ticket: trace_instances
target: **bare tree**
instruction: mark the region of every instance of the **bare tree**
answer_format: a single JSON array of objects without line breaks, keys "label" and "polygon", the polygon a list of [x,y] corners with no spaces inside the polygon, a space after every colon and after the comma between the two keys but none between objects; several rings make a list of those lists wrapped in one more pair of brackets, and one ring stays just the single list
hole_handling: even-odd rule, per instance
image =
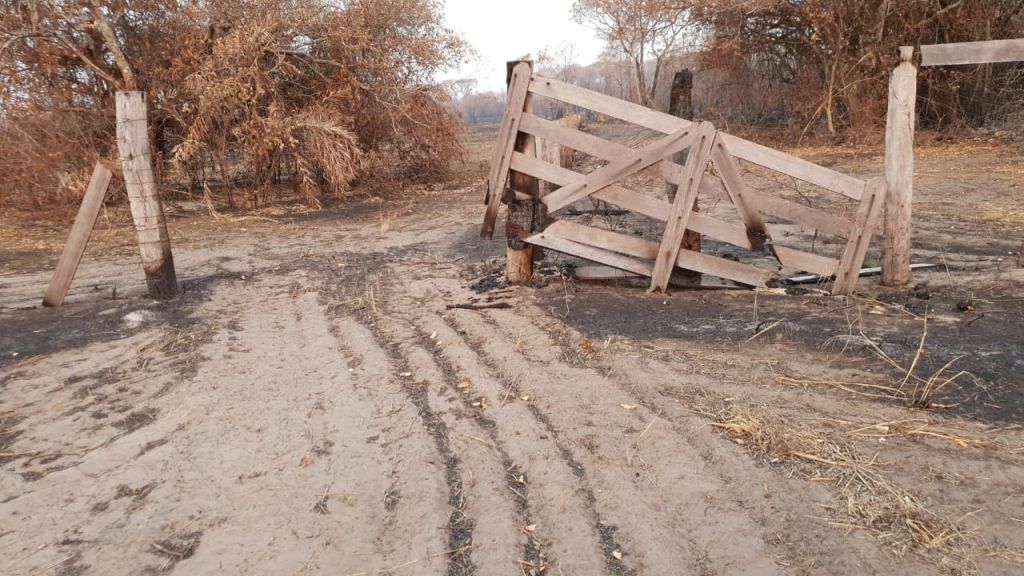
[{"label": "bare tree", "polygon": [[[579,22],[594,28],[608,44],[609,48],[629,61],[634,78],[636,99],[639,103],[651,106],[667,59],[680,48],[687,31],[693,29],[688,16],[690,2],[678,0],[577,0],[573,7],[574,18]],[[653,69],[648,80],[648,61],[653,62]]]}]

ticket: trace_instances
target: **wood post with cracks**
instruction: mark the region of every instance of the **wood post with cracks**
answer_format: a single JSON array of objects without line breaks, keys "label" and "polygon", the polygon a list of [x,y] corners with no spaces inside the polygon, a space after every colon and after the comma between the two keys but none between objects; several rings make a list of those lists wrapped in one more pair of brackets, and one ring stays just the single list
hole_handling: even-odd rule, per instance
[{"label": "wood post with cracks", "polygon": [[146,94],[140,91],[119,91],[116,95],[117,138],[124,179],[134,223],[136,227],[149,296],[156,299],[169,299],[177,296],[178,288],[169,238],[154,171],[148,132]]},{"label": "wood post with cracks", "polygon": [[92,174],[88,187],[51,281],[44,295],[43,306],[57,307],[63,304],[92,232],[112,177],[111,172],[102,163],[97,163]]},{"label": "wood post with cracks", "polygon": [[900,47],[901,62],[892,75],[889,89],[888,112],[886,131],[885,174],[887,189],[884,222],[884,253],[882,267],[882,283],[887,286],[905,286],[911,282],[910,256],[912,225],[912,203],[914,180],[914,139],[916,116],[917,82],[917,69],[912,62],[914,47]]},{"label": "wood post with cracks", "polygon": [[[512,192],[508,197],[506,229],[507,247],[507,266],[506,273],[507,281],[512,284],[522,284],[530,281],[533,276],[534,247],[522,241],[531,235],[539,224],[537,214],[540,205],[539,198],[540,193],[538,180],[522,173],[512,172],[509,181],[509,187]],[[516,137],[514,150],[530,156],[537,156],[537,149],[535,138],[531,135],[520,133]],[[532,95],[528,94],[526,100],[524,109],[529,113],[532,109]],[[525,193],[532,198],[528,200],[517,200],[514,192]],[[507,65],[510,79],[512,70],[521,61],[509,61]],[[492,193],[504,193],[504,191],[495,191]],[[527,61],[530,65],[532,70],[532,62]]]},{"label": "wood post with cracks", "polygon": [[[671,88],[670,97],[669,114],[683,119],[692,120],[692,109],[693,73],[686,68],[675,73]],[[688,285],[700,285],[702,276],[700,272],[684,269],[676,272],[677,284]],[[682,244],[682,249],[701,253],[701,234],[687,229]],[[669,203],[674,203],[678,190],[678,185],[671,183],[666,183],[666,195]],[[689,151],[685,150],[674,155],[671,160],[676,163],[685,165]],[[694,201],[693,212],[699,212],[699,202]]]}]

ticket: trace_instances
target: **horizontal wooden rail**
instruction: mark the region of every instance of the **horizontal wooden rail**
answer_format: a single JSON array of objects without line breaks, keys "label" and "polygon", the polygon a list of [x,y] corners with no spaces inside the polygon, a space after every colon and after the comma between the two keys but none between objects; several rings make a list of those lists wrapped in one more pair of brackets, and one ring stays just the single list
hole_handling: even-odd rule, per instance
[{"label": "horizontal wooden rail", "polygon": [[[600,250],[604,259],[595,261],[617,268],[649,276],[653,273],[653,267],[640,267],[648,263],[634,260],[636,258],[646,261],[652,260],[657,257],[660,247],[658,243],[639,238],[602,229],[589,227],[560,220],[551,225],[543,232],[528,238],[527,242],[540,245],[559,251],[552,239],[559,239]],[[679,267],[716,276],[751,286],[764,287],[769,280],[775,277],[774,273],[734,261],[688,250],[680,250],[675,265]],[[618,264],[610,263],[616,253],[627,256],[631,258]],[[588,259],[588,257],[578,253],[569,251],[568,253]],[[630,266],[626,269],[622,264]]]},{"label": "horizontal wooden rail", "polygon": [[[671,206],[668,202],[614,185],[595,193],[592,197],[662,222],[666,221],[671,211]],[[753,249],[743,227],[721,221],[696,212],[691,215],[688,229],[721,241],[748,249]],[[521,153],[514,153],[512,160],[512,169],[557,185],[562,185],[579,179],[582,175],[569,169],[565,169]],[[702,184],[702,193],[709,192],[714,185],[706,178]],[[716,195],[725,193],[714,191]]]},{"label": "horizontal wooden rail", "polygon": [[1000,40],[932,45],[924,45],[920,47],[922,58],[922,66],[968,65],[1024,61],[1024,39],[1012,39],[1008,40]]},{"label": "horizontal wooden rail", "polygon": [[779,261],[786,267],[818,275],[824,278],[829,278],[835,274],[840,264],[839,260],[778,245],[774,245],[773,250]]},{"label": "horizontal wooden rail", "polygon": [[[534,75],[529,89],[532,93],[597,112],[667,135],[692,126],[692,122],[554,79]],[[722,137],[735,157],[842,194],[855,200],[862,199],[865,181],[747,140],[723,133]]]},{"label": "horizontal wooden rail", "polygon": [[618,253],[565,239],[552,233],[541,233],[528,237],[525,241],[531,244],[567,254],[647,277],[651,276],[653,269],[653,263],[639,260]]}]

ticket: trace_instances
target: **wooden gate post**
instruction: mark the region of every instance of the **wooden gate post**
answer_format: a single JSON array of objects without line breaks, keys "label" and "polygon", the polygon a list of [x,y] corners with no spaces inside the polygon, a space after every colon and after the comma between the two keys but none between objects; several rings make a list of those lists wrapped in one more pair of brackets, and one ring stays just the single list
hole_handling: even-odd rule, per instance
[{"label": "wooden gate post", "polygon": [[170,242],[153,167],[148,132],[146,95],[140,91],[119,91],[116,95],[117,138],[125,184],[135,227],[136,227],[149,296],[158,299],[170,299],[177,295],[178,289]]},{"label": "wooden gate post", "polygon": [[[539,182],[536,178],[514,171],[508,182],[513,193],[509,195],[506,226],[507,250],[507,264],[506,277],[510,284],[522,284],[530,281],[533,276],[534,246],[523,241],[535,231],[538,222],[537,213],[540,195]],[[537,147],[535,137],[520,132],[516,137],[514,150],[530,156],[537,156]],[[508,77],[510,82],[512,70],[523,61],[511,61],[507,63]],[[524,109],[529,112],[532,108],[532,95],[527,93]],[[530,199],[518,199],[516,192],[528,195]],[[529,65],[532,71],[532,61],[524,61]],[[496,191],[499,195],[504,191]]]},{"label": "wooden gate post", "polygon": [[882,281],[885,286],[905,286],[911,281],[910,255],[912,224],[912,203],[914,179],[914,138],[916,117],[917,69],[912,62],[914,47],[900,47],[901,62],[891,76],[886,134],[885,174],[887,187],[884,224],[884,249]]}]

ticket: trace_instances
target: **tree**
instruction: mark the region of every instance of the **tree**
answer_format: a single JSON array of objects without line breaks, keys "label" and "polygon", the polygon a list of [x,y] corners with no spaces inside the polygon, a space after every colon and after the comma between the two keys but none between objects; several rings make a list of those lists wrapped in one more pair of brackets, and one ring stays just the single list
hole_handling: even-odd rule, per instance
[{"label": "tree", "polygon": [[[576,21],[594,28],[607,43],[610,49],[626,58],[631,65],[635,87],[635,97],[639,103],[650,106],[654,99],[667,59],[680,48],[687,31],[693,29],[688,16],[691,3],[679,0],[577,0],[573,7],[573,14]],[[649,61],[653,62],[650,81],[647,70]]]},{"label": "tree", "polygon": [[[1024,2],[1017,0],[922,0],[911,2],[868,0],[841,3],[834,0],[695,0],[691,16],[709,31],[710,39],[703,54],[706,68],[732,71],[739,81],[747,82],[761,98],[770,95],[769,105],[782,108],[791,121],[802,120],[809,127],[820,120],[831,134],[848,127],[861,132],[876,127],[885,119],[887,83],[892,68],[897,64],[897,46],[1012,38],[1024,35]],[[1006,114],[1005,102],[1021,102],[1021,65],[923,69],[920,112],[925,123],[941,126]]]},{"label": "tree", "polygon": [[10,192],[38,205],[74,200],[52,191],[81,189],[73,175],[85,177],[97,157],[114,158],[114,92],[135,87],[148,93],[157,172],[176,186],[226,192],[233,203],[233,190],[244,187],[248,203],[259,204],[278,192],[280,183],[289,183],[314,205],[323,190],[342,194],[354,180],[372,178],[437,178],[458,158],[460,123],[447,106],[450,96],[434,76],[463,59],[466,43],[443,25],[442,6],[437,0],[255,0],[232,2],[205,0],[0,0],[0,168]]}]

